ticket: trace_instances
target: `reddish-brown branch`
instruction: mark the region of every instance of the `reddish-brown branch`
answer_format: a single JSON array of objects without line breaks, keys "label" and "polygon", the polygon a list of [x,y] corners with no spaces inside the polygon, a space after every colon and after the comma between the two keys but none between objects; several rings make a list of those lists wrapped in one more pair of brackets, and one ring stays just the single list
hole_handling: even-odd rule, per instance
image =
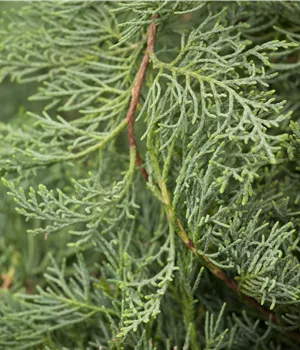
[{"label": "reddish-brown branch", "polygon": [[[183,226],[180,220],[174,216],[173,212],[170,198],[166,184],[164,181],[160,181],[158,184],[161,191],[163,200],[167,210],[170,222],[175,223],[176,221],[177,228],[177,232],[179,236],[185,244],[188,249],[195,255],[206,268],[210,270],[212,274],[222,281],[236,294],[242,297],[247,303],[252,305],[255,309],[261,313],[266,320],[271,322],[277,325],[281,325],[281,319],[268,309],[259,304],[257,300],[244,294],[240,292],[237,282],[233,279],[228,277],[224,271],[219,267],[214,264],[209,258],[204,255],[199,254],[193,241],[189,237],[185,231]],[[295,331],[284,331],[285,334],[295,341],[300,342],[300,333]]]},{"label": "reddish-brown branch", "polygon": [[[132,96],[129,108],[127,113],[126,118],[128,122],[128,134],[129,146],[136,149],[136,162],[142,174],[146,181],[148,181],[148,174],[146,170],[143,166],[143,162],[137,148],[134,132],[134,115],[139,102],[141,90],[143,85],[148,64],[149,64],[149,53],[154,52],[155,40],[156,40],[157,24],[154,22],[152,22],[149,27],[148,34],[147,48],[136,77],[135,83],[132,89]],[[160,16],[156,14],[152,16],[152,19],[156,19]]]},{"label": "reddish-brown branch", "polygon": [[[257,300],[244,294],[240,293],[237,282],[233,279],[228,277],[224,271],[220,268],[212,263],[206,256],[199,256],[196,249],[195,245],[189,237],[186,241],[183,239],[184,235],[182,233],[180,236],[184,241],[186,245],[192,252],[194,254],[199,257],[203,264],[205,266],[219,279],[223,281],[227,286],[229,288],[235,293],[239,295],[249,304],[250,304],[263,315],[265,319],[277,325],[281,325],[280,319],[272,312],[268,309],[259,304]],[[293,331],[284,331],[285,334],[295,341],[300,342],[300,333]],[[181,232],[182,228],[182,224],[178,220],[178,224]]]}]

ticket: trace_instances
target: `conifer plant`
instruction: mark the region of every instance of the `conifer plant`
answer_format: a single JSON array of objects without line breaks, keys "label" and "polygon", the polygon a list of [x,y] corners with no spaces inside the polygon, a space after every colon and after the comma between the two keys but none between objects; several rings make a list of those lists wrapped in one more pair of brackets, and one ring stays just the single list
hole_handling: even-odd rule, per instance
[{"label": "conifer plant", "polygon": [[[0,208],[0,349],[90,350],[94,349],[211,350],[224,349],[291,350],[300,348],[300,126],[300,7],[297,1],[279,2],[133,1],[125,2],[76,1],[27,2],[20,10],[3,14],[0,31],[0,80],[7,86],[12,82],[24,84],[31,103],[0,123],[0,169],[2,180]],[[15,103],[14,99],[0,103]]]}]

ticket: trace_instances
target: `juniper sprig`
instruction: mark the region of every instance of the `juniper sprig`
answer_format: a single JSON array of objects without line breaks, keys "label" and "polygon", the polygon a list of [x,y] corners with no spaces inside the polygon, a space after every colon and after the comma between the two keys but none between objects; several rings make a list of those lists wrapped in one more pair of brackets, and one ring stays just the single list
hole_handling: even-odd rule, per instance
[{"label": "juniper sprig", "polygon": [[300,184],[298,151],[300,142],[298,94],[300,85],[299,23],[300,9],[298,2],[267,2],[145,1],[111,2],[85,1],[29,2],[29,3],[3,16],[0,32],[0,80],[9,86],[8,78],[36,91],[29,96],[31,104],[0,124],[0,170],[3,182],[1,208],[0,265],[3,283],[0,289],[0,349],[298,349],[300,340],[299,195],[296,190]]}]

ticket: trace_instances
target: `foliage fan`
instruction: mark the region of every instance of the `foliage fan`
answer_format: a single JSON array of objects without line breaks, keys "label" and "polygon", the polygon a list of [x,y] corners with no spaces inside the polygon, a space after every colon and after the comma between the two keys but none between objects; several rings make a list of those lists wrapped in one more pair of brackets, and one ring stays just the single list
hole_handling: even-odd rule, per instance
[{"label": "foliage fan", "polygon": [[[28,2],[20,10],[4,14],[0,31],[0,75],[2,83],[9,85],[8,79],[36,90],[29,97],[36,107],[24,114],[23,109],[0,124],[0,171],[3,176],[0,249],[2,283],[0,302],[0,349],[297,349],[300,341],[300,313],[299,184],[300,106],[299,102],[300,76],[300,8],[297,2],[259,2],[139,1],[117,2],[79,1]],[[16,213],[8,209],[13,207],[13,201],[3,193],[8,189],[16,205]]]}]

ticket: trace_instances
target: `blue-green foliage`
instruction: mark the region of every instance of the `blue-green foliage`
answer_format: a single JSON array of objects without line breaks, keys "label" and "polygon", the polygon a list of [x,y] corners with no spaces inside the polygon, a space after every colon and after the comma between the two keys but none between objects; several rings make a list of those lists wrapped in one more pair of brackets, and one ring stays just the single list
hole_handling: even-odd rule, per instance
[{"label": "blue-green foliage", "polygon": [[[10,289],[0,289],[0,349],[238,349],[297,349],[298,345],[290,339],[285,330],[300,330],[299,199],[300,89],[300,8],[297,2],[258,2],[136,1],[122,2],[74,1],[60,2],[29,2],[19,11],[4,15],[0,31],[0,80],[6,84],[8,79],[37,89],[28,99],[43,104],[39,111],[21,111],[0,125],[0,173],[11,198],[2,187],[0,235],[0,272],[12,275]],[[128,147],[126,116],[136,75],[146,48],[148,27],[157,12],[160,16],[155,20],[158,28],[155,50],[151,55],[135,118],[135,133],[138,147],[149,175],[149,182],[145,183],[136,166],[136,149]],[[231,291],[202,266],[203,256],[237,282],[240,293],[252,298],[276,314],[281,321],[276,324]],[[196,254],[192,254],[178,237],[181,225],[194,243]]]}]

